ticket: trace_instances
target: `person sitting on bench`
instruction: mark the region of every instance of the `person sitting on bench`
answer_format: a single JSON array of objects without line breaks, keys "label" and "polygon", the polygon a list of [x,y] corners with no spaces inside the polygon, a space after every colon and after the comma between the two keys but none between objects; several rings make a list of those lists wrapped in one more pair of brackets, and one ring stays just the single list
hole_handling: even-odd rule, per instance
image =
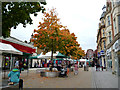
[{"label": "person sitting on bench", "polygon": [[64,66],[62,66],[61,71],[59,76],[62,77],[67,77],[67,68]]},{"label": "person sitting on bench", "polygon": [[18,68],[20,67],[16,66],[15,67],[8,75],[9,79],[10,77],[10,81],[9,85],[14,85],[15,83],[19,83],[19,89],[23,89],[23,81],[24,80],[20,79],[20,72]]}]

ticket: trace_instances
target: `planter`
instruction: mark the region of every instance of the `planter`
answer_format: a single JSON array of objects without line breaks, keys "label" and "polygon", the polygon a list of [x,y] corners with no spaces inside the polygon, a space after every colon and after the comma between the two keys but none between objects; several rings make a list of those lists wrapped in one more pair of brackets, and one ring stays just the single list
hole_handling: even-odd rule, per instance
[{"label": "planter", "polygon": [[42,71],[41,74],[42,77],[58,77],[58,76],[60,72],[56,71],[51,71],[53,72],[47,71]]}]

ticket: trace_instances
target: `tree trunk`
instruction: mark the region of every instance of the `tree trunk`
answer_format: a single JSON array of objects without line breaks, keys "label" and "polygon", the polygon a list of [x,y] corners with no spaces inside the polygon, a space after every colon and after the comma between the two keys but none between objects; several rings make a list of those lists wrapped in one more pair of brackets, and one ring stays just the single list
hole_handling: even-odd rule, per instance
[{"label": "tree trunk", "polygon": [[51,60],[52,64],[50,68],[50,70],[51,72],[54,64],[53,59],[53,39],[52,41],[52,45],[51,56]]}]

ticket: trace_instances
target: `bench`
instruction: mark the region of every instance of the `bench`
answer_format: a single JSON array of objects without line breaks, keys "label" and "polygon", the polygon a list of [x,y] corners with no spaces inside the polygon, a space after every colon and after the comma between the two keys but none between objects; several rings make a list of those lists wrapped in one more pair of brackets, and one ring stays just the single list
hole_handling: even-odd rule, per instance
[{"label": "bench", "polygon": [[10,90],[11,87],[11,89],[14,88],[14,89],[17,88],[15,89],[19,88],[19,83],[15,83],[14,85],[10,85],[4,86],[3,85],[2,90],[6,89],[4,90]]}]

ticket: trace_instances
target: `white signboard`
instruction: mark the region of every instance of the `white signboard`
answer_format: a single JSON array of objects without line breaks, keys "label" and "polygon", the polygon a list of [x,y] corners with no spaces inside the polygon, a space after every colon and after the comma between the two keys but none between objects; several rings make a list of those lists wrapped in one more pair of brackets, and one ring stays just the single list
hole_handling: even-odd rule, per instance
[{"label": "white signboard", "polygon": [[120,50],[120,42],[119,44],[120,39],[118,40],[114,43],[113,48],[115,51],[116,52]]},{"label": "white signboard", "polygon": [[106,55],[109,56],[110,54],[109,53],[111,52],[111,48],[110,48],[106,50]]}]

